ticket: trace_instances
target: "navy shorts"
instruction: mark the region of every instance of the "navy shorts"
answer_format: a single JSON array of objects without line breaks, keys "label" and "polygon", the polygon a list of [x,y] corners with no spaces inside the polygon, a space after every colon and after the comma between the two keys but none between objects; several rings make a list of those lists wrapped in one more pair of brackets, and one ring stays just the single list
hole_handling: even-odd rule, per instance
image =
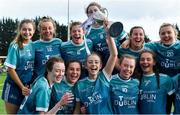
[{"label": "navy shorts", "polygon": [[12,83],[7,82],[7,80],[5,80],[5,81],[2,94],[2,99],[6,102],[8,102],[14,104],[18,106],[20,106],[24,98],[24,96],[22,94],[22,90],[16,85]]}]

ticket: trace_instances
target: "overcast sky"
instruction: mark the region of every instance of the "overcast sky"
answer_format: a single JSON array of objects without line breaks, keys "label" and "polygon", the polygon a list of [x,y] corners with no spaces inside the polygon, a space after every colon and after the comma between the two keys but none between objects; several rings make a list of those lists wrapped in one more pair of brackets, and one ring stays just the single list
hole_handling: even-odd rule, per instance
[{"label": "overcast sky", "polygon": [[[159,36],[158,33],[160,25],[164,22],[168,22],[174,24],[178,24],[179,28],[180,26],[180,0],[69,0],[69,20],[79,21],[83,22],[87,17],[85,13],[85,9],[90,2],[95,1],[99,3],[104,7],[108,9],[109,14],[108,19],[114,21],[121,21],[124,25],[124,27],[125,31],[129,32],[130,28],[137,25],[141,26],[145,29],[146,35],[147,35],[151,38],[150,39],[154,41],[159,40]],[[37,16],[50,16],[61,24],[67,24],[68,16],[68,0],[0,0],[0,18],[5,17],[9,17],[14,19],[19,18],[17,19],[30,18],[34,18]]]}]

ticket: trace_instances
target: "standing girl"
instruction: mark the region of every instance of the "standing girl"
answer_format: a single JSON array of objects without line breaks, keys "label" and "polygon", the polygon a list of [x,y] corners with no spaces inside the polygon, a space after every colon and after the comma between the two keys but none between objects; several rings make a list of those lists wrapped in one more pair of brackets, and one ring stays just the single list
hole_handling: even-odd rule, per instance
[{"label": "standing girl", "polygon": [[[108,46],[106,42],[106,37],[107,33],[106,32],[106,28],[101,24],[96,21],[95,20],[91,26],[87,29],[86,33],[86,37],[87,39],[91,39],[92,43],[93,41],[93,46],[94,50],[93,48],[94,51],[99,53],[101,57],[102,56],[103,56],[102,61],[102,65],[103,63],[102,67],[104,67],[106,64],[108,60],[110,53],[109,48],[108,50]],[[85,12],[88,17],[88,18],[93,16],[96,12],[100,12],[104,13],[103,9],[104,9],[101,5],[96,2],[91,2],[87,7]],[[118,37],[118,38],[115,39],[116,46],[119,46],[120,43],[124,41],[124,40],[127,36],[126,32],[123,31]]]},{"label": "standing girl", "polygon": [[119,74],[113,75],[113,77],[110,83],[110,93],[112,105],[114,115],[115,114],[137,114],[139,113],[138,106],[139,87],[139,82],[137,79],[133,79],[132,75],[133,75],[135,67],[136,67],[136,61],[135,57],[134,57],[130,55],[126,54],[121,57],[119,67]]},{"label": "standing girl", "polygon": [[100,56],[95,53],[93,53],[87,57],[86,64],[87,65],[85,65],[88,72],[88,77],[79,81],[77,85],[77,89],[76,92],[77,96],[76,101],[76,105],[74,113],[80,113],[80,108],[83,106],[85,106],[86,112],[89,114],[111,114],[112,112],[110,100],[109,93],[109,84],[111,77],[112,72],[117,58],[117,51],[116,46],[113,39],[109,36],[107,36],[107,41],[110,52],[110,55],[105,67],[104,67],[102,71],[98,71],[100,70],[102,66],[102,62],[101,61]]},{"label": "standing girl", "polygon": [[7,114],[16,114],[17,111],[24,97],[24,95],[28,95],[29,90],[28,87],[32,78],[33,69],[34,65],[34,50],[33,48],[31,39],[35,31],[35,25],[33,21],[28,19],[23,19],[25,20],[22,20],[18,27],[17,31],[17,35],[15,39],[10,45],[8,50],[8,54],[6,59],[4,65],[8,67],[7,77],[5,81],[2,95],[2,99],[5,101],[5,105]]},{"label": "standing girl", "polygon": [[[140,52],[144,49],[145,36],[145,32],[143,28],[144,27],[139,26],[135,26],[131,28],[129,34],[129,47],[127,48],[118,47],[118,57],[120,58],[122,55],[127,54],[134,56],[137,60],[139,57]],[[117,61],[119,62],[118,59]]]},{"label": "standing girl", "polygon": [[61,51],[62,57],[65,61],[66,62],[70,61],[71,60],[79,60],[82,64],[82,71],[80,79],[81,79],[87,76],[87,74],[85,72],[85,61],[88,55],[90,55],[90,53],[92,50],[93,45],[91,40],[87,39],[85,39],[85,32],[82,27],[80,22],[73,22],[70,27],[70,32],[72,40],[70,40],[66,42],[62,43],[61,47]]},{"label": "standing girl", "polygon": [[56,25],[53,19],[49,17],[43,17],[40,21],[38,25],[38,29],[40,32],[40,40],[38,40],[34,42],[35,50],[35,61],[34,72],[34,76],[33,74],[34,79],[40,75],[42,75],[43,74],[45,70],[45,66],[44,66],[47,61],[50,57],[61,57],[60,47],[62,42],[62,40],[58,38],[55,38],[56,34]]},{"label": "standing girl", "polygon": [[[160,27],[159,31],[160,41],[161,42],[151,42],[147,44],[144,45],[149,48],[155,52],[157,56],[157,64],[160,72],[166,74],[171,77],[172,77],[180,73],[180,41],[178,40],[177,39],[177,31],[174,25],[173,25],[169,23],[163,23]],[[170,95],[172,96],[168,96],[167,101],[167,113],[170,114],[172,106],[172,103],[174,99],[174,95]]]},{"label": "standing girl", "polygon": [[140,113],[143,114],[166,114],[166,104],[167,94],[170,95],[173,93],[173,86],[172,79],[167,75],[163,74],[159,74],[157,71],[157,67],[155,67],[156,64],[155,55],[152,51],[148,50],[143,50],[141,54],[140,55],[140,64],[141,68],[140,79],[140,96],[139,103]]},{"label": "standing girl", "polygon": [[[143,28],[144,27],[139,26],[135,26],[131,28],[129,34],[129,39],[127,40],[126,41],[130,40],[129,41],[129,46],[128,48],[118,47],[118,57],[117,62],[115,66],[115,67],[118,71],[119,65],[119,58],[123,57],[122,56],[122,55],[127,54],[131,55],[135,57],[137,61],[138,62],[140,53],[144,48],[145,36],[145,32]],[[140,63],[136,63],[136,69],[137,69],[141,68],[139,66],[139,64]],[[135,76],[132,77],[136,77],[136,70],[134,73]],[[122,43],[124,44],[127,42]]]}]

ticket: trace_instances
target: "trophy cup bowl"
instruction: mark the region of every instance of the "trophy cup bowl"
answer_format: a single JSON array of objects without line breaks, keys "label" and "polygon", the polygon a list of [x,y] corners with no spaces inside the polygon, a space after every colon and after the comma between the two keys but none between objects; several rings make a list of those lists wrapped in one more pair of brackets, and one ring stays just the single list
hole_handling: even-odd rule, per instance
[{"label": "trophy cup bowl", "polygon": [[123,31],[123,24],[120,22],[115,22],[111,24],[109,28],[109,32],[110,36],[115,38],[119,36]]}]

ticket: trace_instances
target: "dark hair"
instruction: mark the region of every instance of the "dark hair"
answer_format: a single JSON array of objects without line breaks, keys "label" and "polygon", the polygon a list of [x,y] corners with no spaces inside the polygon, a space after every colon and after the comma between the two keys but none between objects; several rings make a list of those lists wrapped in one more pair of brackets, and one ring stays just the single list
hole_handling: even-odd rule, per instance
[{"label": "dark hair", "polygon": [[145,29],[144,31],[143,27],[139,26],[135,26],[131,28],[130,31],[129,35],[131,36],[133,32],[134,29],[138,29],[139,28],[143,30],[145,36]]},{"label": "dark hair", "polygon": [[44,76],[47,77],[48,71],[52,71],[53,67],[56,62],[59,62],[64,63],[64,60],[62,58],[56,57],[51,57],[46,63],[45,67],[45,71]]},{"label": "dark hair", "polygon": [[[155,64],[153,68],[153,70],[155,74],[157,83],[158,89],[160,88],[160,78],[159,71],[157,66],[159,65]],[[155,63],[156,61],[156,55],[152,50],[148,49],[145,49],[141,51],[139,59],[140,59],[142,54],[145,53],[150,53],[152,56]],[[141,68],[140,71],[140,77],[138,78],[140,78],[139,82],[140,80],[140,84],[139,87],[141,84],[141,79],[142,81],[143,72]]]},{"label": "dark hair", "polygon": [[88,55],[85,62],[87,63],[88,58],[93,55],[97,55],[100,59],[100,63],[102,64],[102,60],[101,55],[97,52],[93,52],[89,55]]},{"label": "dark hair", "polygon": [[23,42],[24,38],[22,38],[21,33],[22,32],[20,32],[23,25],[23,24],[28,23],[32,24],[34,31],[35,32],[36,27],[34,21],[29,19],[25,19],[21,21],[18,26],[17,30],[17,34],[15,38],[15,42],[17,43],[19,48],[22,49],[23,49]]},{"label": "dark hair", "polygon": [[81,71],[82,69],[82,65],[80,61],[78,60],[70,60],[66,62],[65,66],[66,68],[66,73],[68,69],[70,64],[73,63],[78,63],[80,66]]},{"label": "dark hair", "polygon": [[[144,34],[144,38],[143,43],[145,42],[145,32],[143,28],[144,27],[139,26],[135,26],[131,28],[130,31],[129,36],[131,39],[132,34],[135,28],[136,29],[142,29]],[[130,41],[130,46],[132,49],[133,46],[131,40]],[[144,44],[142,44],[141,47],[142,48]]]}]

